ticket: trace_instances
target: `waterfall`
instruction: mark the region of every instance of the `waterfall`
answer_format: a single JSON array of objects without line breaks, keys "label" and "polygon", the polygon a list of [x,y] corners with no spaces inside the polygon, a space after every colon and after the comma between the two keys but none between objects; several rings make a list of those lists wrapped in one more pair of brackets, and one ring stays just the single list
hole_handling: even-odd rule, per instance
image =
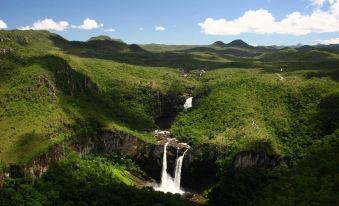
[{"label": "waterfall", "polygon": [[184,109],[187,110],[187,109],[192,107],[192,103],[193,97],[188,97],[190,98],[187,98],[184,105]]},{"label": "waterfall", "polygon": [[180,190],[181,178],[181,174],[183,159],[188,149],[186,149],[182,156],[181,155],[178,159],[177,157],[175,171],[174,182],[174,186],[175,184],[176,188],[179,188]]},{"label": "waterfall", "polygon": [[161,183],[154,188],[156,190],[166,192],[183,194],[184,192],[180,187],[181,179],[181,175],[183,160],[185,155],[188,150],[187,148],[184,153],[181,156],[177,157],[175,167],[174,178],[172,178],[170,174],[167,171],[167,146],[169,142],[167,142],[164,146],[163,160],[161,178]]},{"label": "waterfall", "polygon": [[166,142],[165,146],[164,144],[163,160],[162,171],[161,180],[161,184],[160,188],[164,187],[170,183],[172,178],[170,176],[167,172],[167,148],[168,142]]}]

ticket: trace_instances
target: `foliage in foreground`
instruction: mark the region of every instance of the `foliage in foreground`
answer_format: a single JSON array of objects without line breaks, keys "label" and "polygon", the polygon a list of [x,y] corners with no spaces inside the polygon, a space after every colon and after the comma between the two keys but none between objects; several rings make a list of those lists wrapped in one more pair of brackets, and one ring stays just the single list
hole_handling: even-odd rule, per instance
[{"label": "foliage in foreground", "polygon": [[124,206],[128,205],[133,206],[178,206],[193,205],[190,203],[181,199],[179,195],[164,194],[160,192],[156,192],[151,188],[138,189],[138,188],[127,183],[131,183],[126,170],[124,164],[130,165],[129,161],[124,160],[120,160],[119,166],[112,164],[108,159],[100,157],[90,157],[83,159],[75,156],[70,158],[51,167],[35,185],[30,184],[21,179],[14,179],[7,181],[3,189],[0,190],[0,205],[5,206],[24,206],[28,205],[33,206],[75,206],[100,205],[104,206],[109,205]]},{"label": "foliage in foreground", "polygon": [[337,205],[339,192],[339,168],[337,167],[339,160],[337,152],[339,151],[339,129],[334,134],[327,136],[323,139],[315,142],[310,149],[307,157],[299,161],[297,165],[291,168],[287,168],[285,164],[271,170],[253,168],[243,169],[236,169],[228,167],[220,174],[221,178],[220,182],[215,186],[209,196],[211,205],[216,206],[228,205],[237,206],[249,205],[268,206],[272,205],[283,206],[306,205]]}]

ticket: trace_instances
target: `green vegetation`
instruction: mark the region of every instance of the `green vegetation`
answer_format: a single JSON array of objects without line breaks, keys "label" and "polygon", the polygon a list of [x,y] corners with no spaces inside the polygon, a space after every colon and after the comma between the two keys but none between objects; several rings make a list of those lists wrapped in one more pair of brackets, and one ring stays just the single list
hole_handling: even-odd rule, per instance
[{"label": "green vegetation", "polygon": [[126,132],[150,142],[154,141],[151,131],[153,131],[155,119],[167,110],[161,106],[162,101],[166,101],[167,94],[180,95],[196,86],[195,79],[181,77],[177,70],[166,68],[145,67],[128,65],[106,60],[79,57],[65,54],[52,44],[51,39],[56,36],[47,32],[25,31],[0,31],[1,47],[5,49],[6,53],[0,55],[1,62],[0,69],[0,106],[0,138],[0,159],[3,164],[26,162],[45,151],[52,145],[74,136],[92,132],[101,129]]},{"label": "green vegetation", "polygon": [[310,149],[309,156],[299,162],[297,166],[283,174],[275,174],[275,179],[264,187],[261,194],[253,200],[259,204],[257,205],[298,205],[296,204],[305,205],[337,205],[338,189],[338,175],[339,171],[337,165],[338,161],[339,161],[337,152],[339,148],[338,140],[339,138],[339,134],[337,130],[333,135],[327,136],[320,141],[316,141]]},{"label": "green vegetation", "polygon": [[[255,150],[259,153],[262,148],[252,146],[257,142],[269,142],[272,147],[266,154],[282,155],[291,159],[302,157],[313,141],[332,132],[338,127],[336,117],[338,110],[337,104],[338,84],[327,79],[313,79],[305,80],[302,72],[288,74],[282,82],[277,75],[261,73],[260,70],[228,70],[217,70],[208,72],[203,79],[205,90],[210,91],[207,96],[201,98],[196,101],[193,108],[187,112],[180,114],[172,126],[171,130],[174,135],[192,144],[207,143],[228,147],[228,151]],[[329,121],[322,126],[319,122]]]},{"label": "green vegetation", "polygon": [[[210,205],[336,205],[338,193],[338,167],[339,91],[339,54],[335,49],[312,46],[278,49],[271,47],[253,47],[239,40],[226,44],[222,42],[202,46],[186,45],[128,45],[122,41],[105,36],[94,37],[85,42],[68,41],[57,35],[44,31],[14,31],[0,31],[0,165],[23,164],[46,152],[52,146],[82,135],[89,136],[101,131],[122,132],[135,136],[149,143],[155,142],[152,131],[159,126],[158,118],[172,118],[179,112],[183,96],[194,96],[193,108],[179,114],[169,130],[177,138],[194,146],[203,148],[197,158],[210,158],[212,152],[217,155],[216,162],[208,162],[219,169],[217,181],[205,188]],[[0,191],[0,205],[192,205],[178,196],[156,192],[149,188],[141,188],[148,176],[134,162],[126,157],[114,154],[109,156],[98,155],[80,158],[74,155],[51,167],[46,174],[33,185],[29,184],[29,180],[20,178],[8,180]],[[276,165],[235,167],[234,161],[237,155],[247,153],[280,160]],[[192,166],[190,174],[197,179],[206,177],[206,169],[196,169]],[[185,69],[188,75],[184,76],[177,68]],[[200,69],[206,69],[207,73],[200,77]]]},{"label": "green vegetation", "polygon": [[[338,118],[339,114],[338,83],[328,78],[305,78],[309,71],[299,71],[280,74],[286,78],[282,80],[275,74],[264,73],[260,70],[251,70],[227,69],[208,72],[202,80],[208,95],[197,99],[192,109],[179,115],[171,128],[172,133],[177,137],[189,142],[191,145],[204,143],[214,145],[219,149],[220,156],[218,162],[222,169],[219,175],[219,182],[212,188],[209,198],[211,205],[330,205],[335,205],[338,194],[337,167],[338,159],[336,153],[338,149]],[[272,169],[256,167],[234,168],[233,159],[241,150],[285,159],[281,165]]]},{"label": "green vegetation", "polygon": [[285,164],[270,170],[250,168],[244,169],[234,169],[230,167],[225,167],[222,173],[220,182],[217,184],[209,195],[211,205],[258,205],[263,206],[276,205],[283,206],[306,205],[337,205],[338,192],[338,167],[336,166],[339,160],[337,153],[339,146],[338,141],[339,135],[338,130],[333,135],[327,136],[320,140],[316,141],[309,150],[309,155],[304,159],[299,161],[297,166],[290,169]]},{"label": "green vegetation", "polygon": [[8,180],[0,191],[0,205],[17,206],[25,205],[54,206],[58,205],[62,206],[71,205],[119,205],[123,206],[127,205],[144,206],[148,205],[161,206],[176,206],[193,205],[181,199],[179,195],[164,194],[160,192],[156,192],[150,188],[139,189],[132,185],[135,184],[133,175],[125,169],[129,166],[120,161],[119,165],[111,163],[109,159],[94,156],[80,159],[78,156],[71,156],[66,160],[57,164],[52,166],[44,176],[33,186],[22,179],[18,179]]}]

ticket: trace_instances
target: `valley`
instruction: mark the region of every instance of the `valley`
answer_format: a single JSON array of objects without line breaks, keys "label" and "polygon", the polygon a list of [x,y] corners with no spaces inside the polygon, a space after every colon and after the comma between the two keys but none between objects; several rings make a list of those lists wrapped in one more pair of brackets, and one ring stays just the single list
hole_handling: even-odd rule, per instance
[{"label": "valley", "polygon": [[337,201],[338,183],[339,95],[339,60],[338,45],[321,45],[279,48],[272,46],[252,46],[239,39],[228,43],[218,41],[209,45],[196,45],[128,44],[120,40],[104,36],[93,37],[86,41],[68,41],[61,36],[47,31],[0,30],[0,205],[190,205],[335,205]]}]

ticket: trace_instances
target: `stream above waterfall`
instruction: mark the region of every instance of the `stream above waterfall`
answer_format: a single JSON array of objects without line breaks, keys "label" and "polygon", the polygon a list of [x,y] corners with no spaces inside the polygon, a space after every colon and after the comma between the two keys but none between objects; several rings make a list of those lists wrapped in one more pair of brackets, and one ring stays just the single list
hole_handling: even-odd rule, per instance
[{"label": "stream above waterfall", "polygon": [[175,120],[178,114],[183,111],[187,111],[188,109],[192,107],[192,105],[193,97],[187,96],[175,96],[165,100],[164,101],[161,105],[160,112],[158,115],[155,120],[155,124],[157,128],[162,130],[166,130],[170,129],[171,125]]}]

